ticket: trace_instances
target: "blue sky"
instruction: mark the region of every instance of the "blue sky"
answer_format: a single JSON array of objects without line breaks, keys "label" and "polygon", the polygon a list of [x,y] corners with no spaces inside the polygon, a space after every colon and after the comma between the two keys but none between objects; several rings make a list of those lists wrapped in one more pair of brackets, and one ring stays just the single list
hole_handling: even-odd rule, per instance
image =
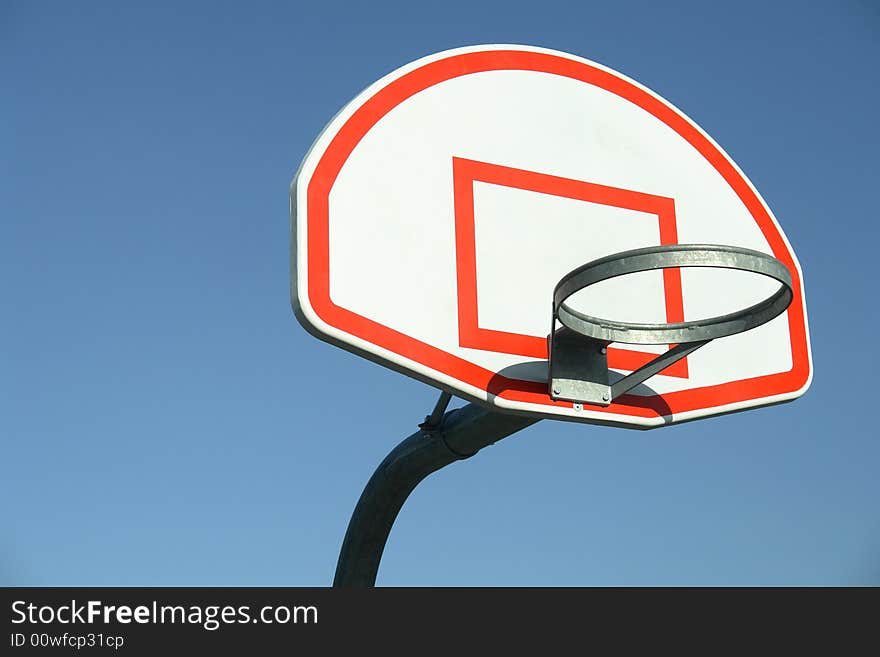
[{"label": "blue sky", "polygon": [[440,50],[477,43],[524,43],[568,51],[613,67],[654,89],[696,119],[742,167],[778,216],[804,268],[815,368],[813,388],[796,403],[648,432],[544,421],[424,481],[404,507],[387,545],[379,585],[880,584],[880,447],[873,413],[877,360],[877,126],[880,11],[870,2],[765,3],[451,2],[442,3],[3,3],[0,15],[0,277],[3,293],[0,351],[0,585],[328,585],[352,507],[374,467],[424,416],[436,399],[435,390],[315,340],[298,326],[288,304],[288,183],[312,141],[335,112],[366,85],[409,60]]}]

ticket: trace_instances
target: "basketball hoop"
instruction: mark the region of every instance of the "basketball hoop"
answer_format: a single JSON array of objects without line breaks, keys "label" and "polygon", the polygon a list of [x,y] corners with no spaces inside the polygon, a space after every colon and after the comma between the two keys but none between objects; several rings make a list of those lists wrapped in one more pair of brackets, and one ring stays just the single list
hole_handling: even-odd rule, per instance
[{"label": "basketball hoop", "polygon": [[[607,406],[616,398],[712,340],[737,334],[765,324],[785,311],[793,299],[791,274],[782,262],[767,254],[740,247],[699,244],[657,246],[625,251],[592,261],[565,275],[554,288],[551,332],[549,337],[550,371],[549,389],[552,399]],[[761,302],[735,312],[696,321],[657,324],[614,321],[588,315],[570,308],[565,302],[575,293],[602,281],[633,273],[676,267],[704,267],[740,270],[770,277],[781,284],[778,290]],[[615,383],[610,385],[606,351],[611,342],[634,344],[676,344],[673,348]],[[556,329],[557,319],[563,328]]]}]

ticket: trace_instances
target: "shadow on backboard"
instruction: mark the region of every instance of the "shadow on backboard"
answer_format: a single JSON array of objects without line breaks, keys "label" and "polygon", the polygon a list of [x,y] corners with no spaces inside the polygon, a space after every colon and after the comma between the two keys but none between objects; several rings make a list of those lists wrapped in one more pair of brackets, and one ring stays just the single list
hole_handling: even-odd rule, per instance
[{"label": "shadow on backboard", "polygon": [[[503,393],[520,393],[524,396],[542,395],[547,396],[548,360],[533,360],[515,364],[501,369],[491,379],[488,386],[490,400]],[[626,394],[622,395],[614,400],[614,405],[651,410],[663,419],[664,425],[672,423],[672,411],[658,391],[643,383],[638,385]],[[627,375],[613,371],[609,371],[610,384],[613,384]],[[544,398],[541,403],[547,403]]]}]

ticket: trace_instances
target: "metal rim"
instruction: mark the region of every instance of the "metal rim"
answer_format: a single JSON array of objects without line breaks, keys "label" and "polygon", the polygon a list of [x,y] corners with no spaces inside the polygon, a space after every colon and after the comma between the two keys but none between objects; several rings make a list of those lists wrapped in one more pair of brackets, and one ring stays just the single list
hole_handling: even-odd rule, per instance
[{"label": "metal rim", "polygon": [[[604,341],[638,344],[667,344],[710,340],[735,334],[757,327],[775,318],[787,309],[793,298],[791,273],[782,262],[770,255],[749,249],[722,245],[698,244],[656,246],[626,251],[592,261],[570,272],[559,281],[554,290],[553,300],[554,324],[556,318],[566,327],[583,335]],[[590,316],[566,306],[566,300],[577,292],[593,284],[616,277],[639,272],[674,267],[706,267],[736,269],[766,276],[778,281],[782,286],[774,294],[759,303],[732,313],[696,321],[660,324],[620,322]]]}]

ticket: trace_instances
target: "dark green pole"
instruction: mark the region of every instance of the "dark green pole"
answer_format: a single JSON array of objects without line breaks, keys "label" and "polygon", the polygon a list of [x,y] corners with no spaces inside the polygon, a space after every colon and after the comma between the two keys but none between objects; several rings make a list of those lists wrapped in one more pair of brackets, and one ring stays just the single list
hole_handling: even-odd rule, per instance
[{"label": "dark green pole", "polygon": [[353,513],[344,538],[334,579],[334,587],[374,587],[383,551],[394,522],[405,501],[418,484],[430,474],[455,461],[471,457],[481,449],[537,422],[538,418],[498,413],[474,403],[443,413],[450,396],[444,392],[434,411],[421,426],[420,430],[404,440],[392,450],[375,471],[366,486]]}]

